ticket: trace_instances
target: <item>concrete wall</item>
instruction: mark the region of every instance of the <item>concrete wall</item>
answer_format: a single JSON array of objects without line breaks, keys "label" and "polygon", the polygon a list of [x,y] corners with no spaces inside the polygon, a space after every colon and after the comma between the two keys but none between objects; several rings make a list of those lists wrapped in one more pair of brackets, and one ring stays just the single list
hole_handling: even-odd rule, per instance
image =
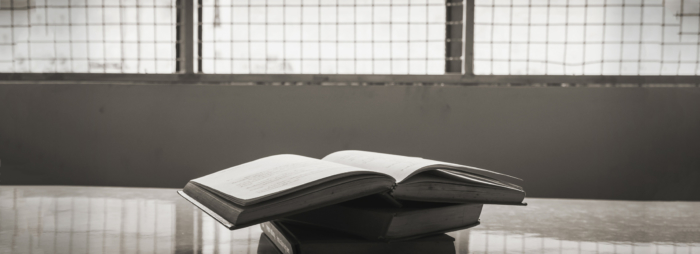
[{"label": "concrete wall", "polygon": [[357,149],[416,156],[482,167],[521,177],[528,196],[543,197],[650,200],[700,200],[700,88],[532,88],[374,86],[365,87],[319,86],[278,87],[274,86],[104,85],[20,85],[0,84],[0,184],[37,184],[182,187],[189,179],[268,155],[292,153],[319,158],[336,150]]}]

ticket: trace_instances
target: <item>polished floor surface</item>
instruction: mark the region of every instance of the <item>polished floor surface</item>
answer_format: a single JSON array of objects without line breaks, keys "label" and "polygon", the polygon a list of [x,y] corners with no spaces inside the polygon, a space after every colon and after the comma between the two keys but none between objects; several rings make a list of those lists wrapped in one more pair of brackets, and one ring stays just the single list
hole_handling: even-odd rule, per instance
[{"label": "polished floor surface", "polygon": [[[257,225],[231,232],[197,210],[176,194],[175,189],[49,186],[0,186],[0,253],[205,253],[256,253],[261,232]],[[472,229],[448,233],[455,238],[457,253],[700,253],[700,202],[649,202],[548,199],[528,198],[528,207],[512,206],[485,206],[481,216],[481,225]]]}]

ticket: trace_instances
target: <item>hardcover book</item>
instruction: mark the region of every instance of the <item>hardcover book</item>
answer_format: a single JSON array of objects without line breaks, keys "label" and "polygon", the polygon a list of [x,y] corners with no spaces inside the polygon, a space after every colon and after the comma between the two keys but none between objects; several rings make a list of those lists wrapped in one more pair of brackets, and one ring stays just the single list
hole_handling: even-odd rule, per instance
[{"label": "hardcover book", "polygon": [[473,227],[479,225],[479,218],[483,205],[475,203],[458,204],[423,202],[403,202],[403,207],[395,207],[370,196],[297,214],[281,219],[283,221],[288,221],[343,232],[370,240],[377,240],[390,241],[410,239],[428,235],[453,231]]},{"label": "hardcover book", "polygon": [[240,228],[275,219],[374,194],[383,194],[399,206],[402,201],[415,201],[457,203],[488,203],[521,205],[526,193],[522,188],[505,180],[517,178],[484,169],[420,158],[361,151],[341,151],[330,154],[321,160],[297,155],[277,155],[267,157],[226,169],[192,180],[178,193],[230,229]]},{"label": "hardcover book", "polygon": [[323,253],[346,254],[354,254],[358,253],[371,254],[410,254],[414,253],[451,254],[455,254],[454,238],[444,234],[439,234],[410,240],[389,242],[377,241],[371,241],[332,231],[327,231],[289,222],[271,221],[260,224],[266,238],[261,237],[261,243],[265,245],[259,246],[259,253],[275,253],[270,244],[276,246],[278,253],[287,254],[319,254]]}]

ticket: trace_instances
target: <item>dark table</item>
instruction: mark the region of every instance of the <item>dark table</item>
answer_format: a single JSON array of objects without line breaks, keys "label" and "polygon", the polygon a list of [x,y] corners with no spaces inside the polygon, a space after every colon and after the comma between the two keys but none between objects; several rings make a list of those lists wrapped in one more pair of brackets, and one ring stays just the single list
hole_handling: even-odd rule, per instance
[{"label": "dark table", "polygon": [[[258,225],[234,231],[229,231],[176,194],[176,189],[93,187],[52,186],[0,186],[0,253],[256,253],[261,231]],[[481,225],[471,229],[448,233],[455,238],[457,253],[700,253],[700,202],[648,202],[527,198],[528,207],[486,205],[481,216]]]}]

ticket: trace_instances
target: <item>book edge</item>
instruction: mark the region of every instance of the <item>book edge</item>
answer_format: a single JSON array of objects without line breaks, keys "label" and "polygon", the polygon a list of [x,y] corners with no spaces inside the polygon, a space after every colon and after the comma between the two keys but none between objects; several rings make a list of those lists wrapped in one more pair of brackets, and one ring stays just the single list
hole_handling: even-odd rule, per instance
[{"label": "book edge", "polygon": [[180,190],[181,191],[177,191],[177,193],[195,206],[213,218],[228,229],[233,229],[236,225],[232,223],[225,219],[221,216],[208,208],[191,197],[182,191]]},{"label": "book edge", "polygon": [[426,199],[405,197],[399,196],[397,197],[392,191],[391,193],[392,197],[399,201],[407,201],[430,202],[440,203],[463,204],[469,204],[471,203],[489,205],[504,205],[523,206],[527,206],[528,204],[527,203],[523,201],[515,202],[491,202],[480,200],[482,201],[472,201],[456,202],[449,200],[444,200]]},{"label": "book edge", "polygon": [[429,236],[434,235],[443,234],[449,232],[457,231],[471,228],[480,225],[480,220],[478,220],[474,223],[470,224],[447,229],[430,232],[406,237],[396,238],[384,238],[384,241],[389,242],[403,241],[415,239]]}]

